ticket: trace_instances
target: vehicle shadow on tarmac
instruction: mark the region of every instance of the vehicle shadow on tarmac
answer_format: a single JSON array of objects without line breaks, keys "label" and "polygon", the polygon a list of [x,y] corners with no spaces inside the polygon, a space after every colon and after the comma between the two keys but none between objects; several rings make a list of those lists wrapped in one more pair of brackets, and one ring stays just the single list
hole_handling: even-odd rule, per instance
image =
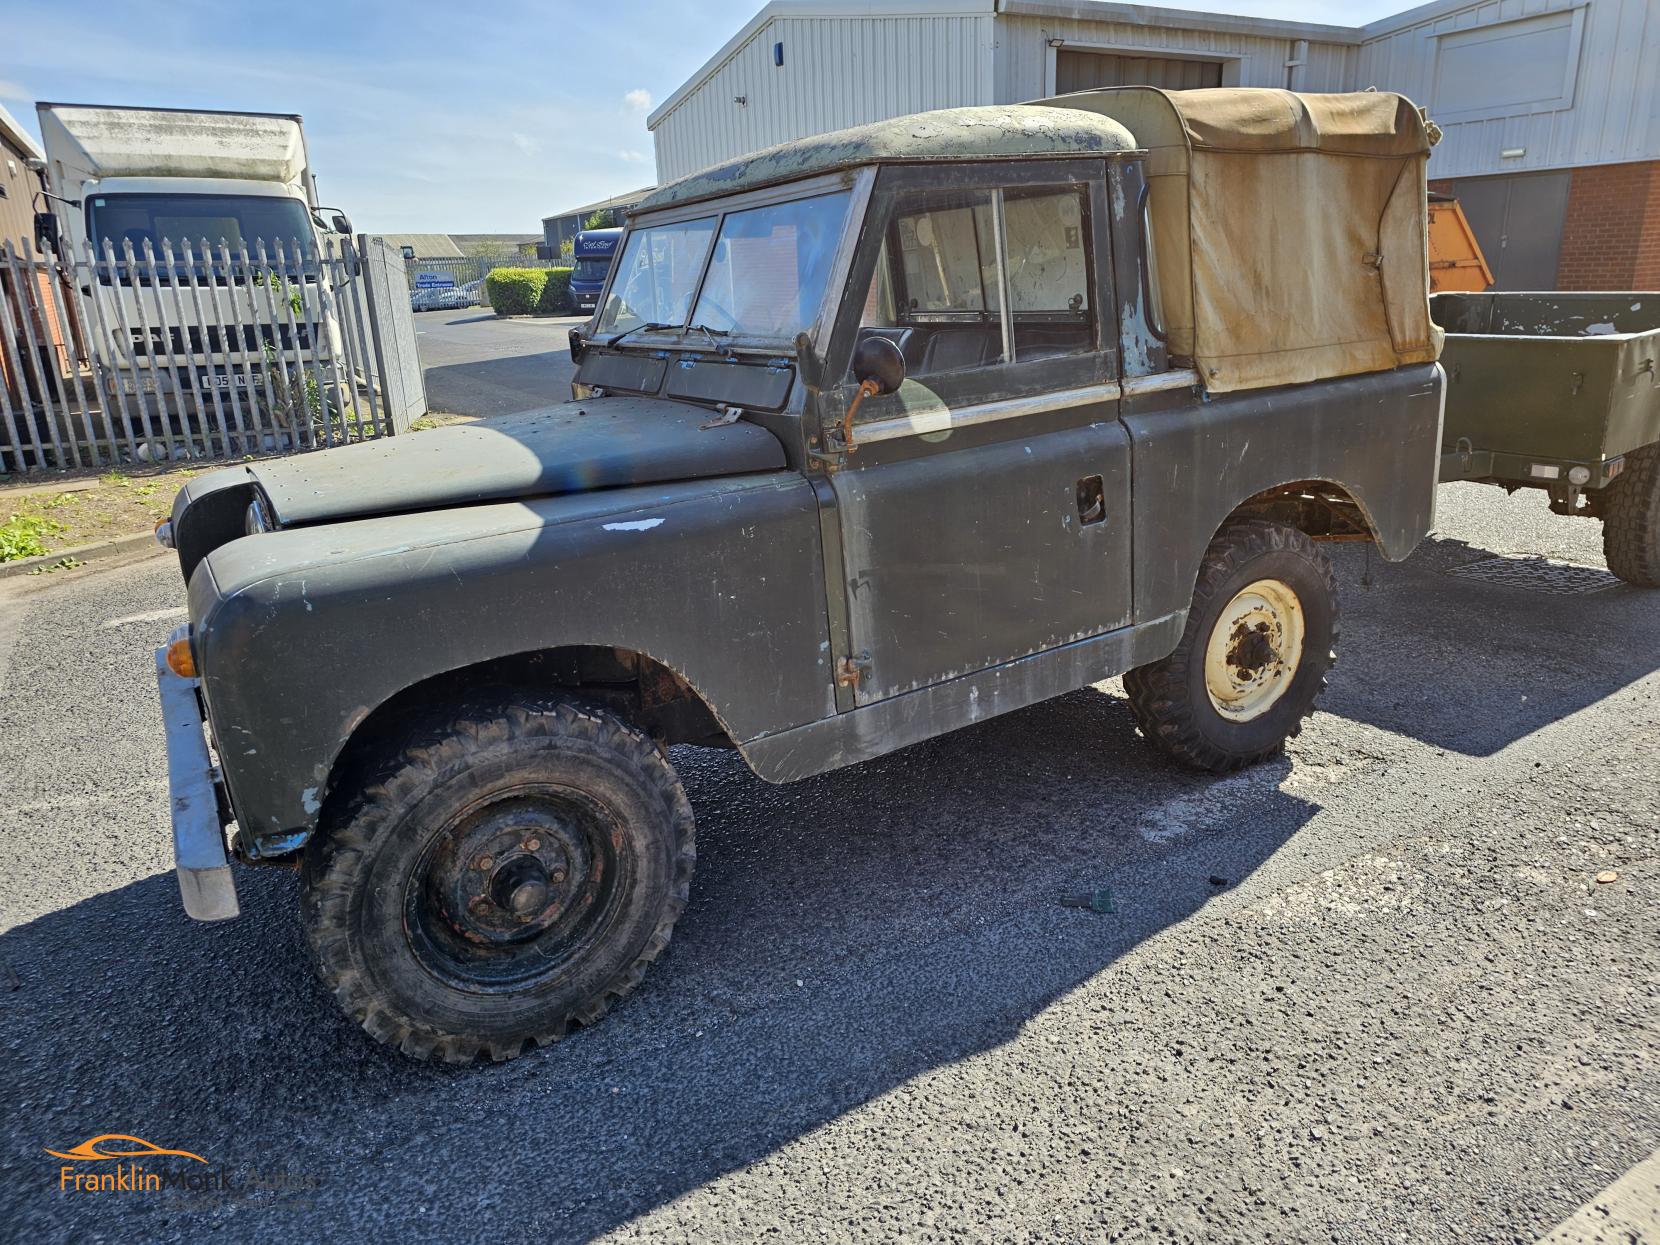
[{"label": "vehicle shadow on tarmac", "polygon": [[1660,667],[1660,593],[1622,584],[1594,593],[1556,593],[1448,574],[1453,570],[1499,555],[1462,540],[1431,537],[1405,563],[1385,564],[1374,552],[1370,559],[1370,588],[1362,582],[1368,566],[1365,548],[1349,545],[1327,546],[1339,571],[1343,611],[1342,657],[1320,709],[1464,755],[1488,756],[1539,729],[1598,702]]},{"label": "vehicle shadow on tarmac", "polygon": [[[1174,770],[1136,737],[1122,697],[1089,689],[836,774],[781,788],[761,783],[733,754],[681,748],[674,753],[699,816],[699,865],[692,900],[667,955],[605,1023],[505,1065],[455,1068],[417,1064],[374,1044],[343,1018],[311,974],[295,913],[297,882],[292,872],[238,869],[243,919],[210,927],[184,920],[171,874],[156,875],[76,904],[0,937],[19,988],[0,998],[12,1084],[23,1087],[3,1157],[20,1178],[0,1183],[0,1211],[13,1225],[132,1232],[148,1239],[194,1235],[203,1218],[233,1213],[238,1236],[314,1236],[367,1220],[388,1235],[421,1235],[434,1200],[459,1198],[524,1236],[580,1240],[615,1228],[727,1172],[755,1163],[830,1120],[929,1071],[1002,1045],[1051,1003],[1252,873],[1306,823],[1318,806],[1281,789],[1293,767],[1281,760],[1220,781]],[[84,1198],[68,1209],[56,1195],[57,1161],[41,1153],[109,1132],[130,1133],[237,1168],[278,1164],[321,1181],[297,1204],[266,1192],[227,1212],[218,1194],[196,1201]],[[1110,890],[1111,914],[1060,906],[1062,891]],[[1098,1023],[1104,1039],[1143,1020],[1104,1001]]]}]

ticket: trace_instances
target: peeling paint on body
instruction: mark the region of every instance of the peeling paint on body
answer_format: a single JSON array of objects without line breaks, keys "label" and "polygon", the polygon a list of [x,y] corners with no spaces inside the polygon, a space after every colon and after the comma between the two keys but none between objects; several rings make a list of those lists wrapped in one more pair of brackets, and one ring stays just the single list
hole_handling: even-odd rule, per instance
[{"label": "peeling paint on body", "polygon": [[662,517],[648,519],[606,523],[602,525],[604,530],[611,531],[643,531],[652,529],[660,525],[665,521]]}]

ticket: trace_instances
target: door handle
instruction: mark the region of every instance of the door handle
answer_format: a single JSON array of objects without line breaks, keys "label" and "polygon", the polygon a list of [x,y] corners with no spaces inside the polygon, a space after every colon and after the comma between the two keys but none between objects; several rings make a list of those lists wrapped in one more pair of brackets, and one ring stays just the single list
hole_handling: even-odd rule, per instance
[{"label": "door handle", "polygon": [[1102,476],[1098,474],[1080,479],[1077,483],[1076,490],[1077,503],[1081,526],[1086,526],[1102,522],[1106,517],[1106,505],[1104,495],[1104,481]]}]

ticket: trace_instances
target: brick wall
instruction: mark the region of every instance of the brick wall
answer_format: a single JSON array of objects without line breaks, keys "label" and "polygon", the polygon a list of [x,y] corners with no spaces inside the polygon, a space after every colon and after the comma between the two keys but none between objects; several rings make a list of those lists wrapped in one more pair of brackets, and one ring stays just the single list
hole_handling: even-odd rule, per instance
[{"label": "brick wall", "polygon": [[1631,290],[1660,289],[1660,161],[1582,167],[1573,171],[1557,275],[1557,287],[1564,290]]}]

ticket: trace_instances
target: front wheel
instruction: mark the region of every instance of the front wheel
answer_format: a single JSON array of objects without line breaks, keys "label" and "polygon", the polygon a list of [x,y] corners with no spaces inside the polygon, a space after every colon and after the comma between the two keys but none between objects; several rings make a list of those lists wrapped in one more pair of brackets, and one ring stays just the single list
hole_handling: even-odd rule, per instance
[{"label": "front wheel", "polygon": [[1604,522],[1604,550],[1609,569],[1622,580],[1639,587],[1660,588],[1660,444],[1651,444],[1628,453],[1624,472],[1605,488],[1600,507]]},{"label": "front wheel", "polygon": [[523,700],[496,709],[463,713],[389,758],[351,801],[327,815],[303,860],[302,915],[319,973],[341,1006],[372,1036],[417,1058],[506,1059],[596,1020],[633,987],[664,948],[686,899],[695,857],[692,812],[673,770],[649,738],[608,714],[563,700]]},{"label": "front wheel", "polygon": [[1318,546],[1302,531],[1262,519],[1237,519],[1224,526],[1207,550],[1184,631],[1176,650],[1162,660],[1126,672],[1123,682],[1142,732],[1163,751],[1193,767],[1214,772],[1230,772],[1273,756],[1311,713],[1336,654],[1339,612],[1333,567]]}]

